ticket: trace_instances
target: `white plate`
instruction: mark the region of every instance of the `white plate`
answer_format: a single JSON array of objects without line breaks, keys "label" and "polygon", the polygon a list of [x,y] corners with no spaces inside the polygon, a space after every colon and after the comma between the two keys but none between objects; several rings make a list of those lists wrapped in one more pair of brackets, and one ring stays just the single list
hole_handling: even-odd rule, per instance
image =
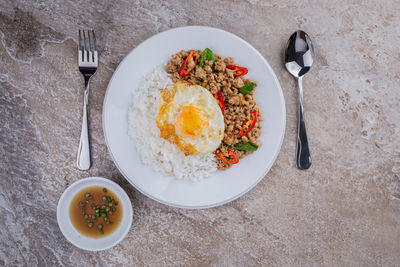
[{"label": "white plate", "polygon": [[[68,187],[60,197],[57,208],[57,221],[61,231],[68,241],[79,248],[92,251],[98,251],[110,248],[122,241],[129,231],[132,223],[132,217],[133,215],[132,206],[129,198],[125,191],[117,184],[111,180],[99,177],[89,177],[77,181]],[[86,188],[92,186],[98,186],[105,187],[114,193],[119,199],[119,206],[121,206],[123,210],[122,220],[118,228],[112,233],[103,238],[98,238],[96,239],[84,236],[76,230],[72,223],[69,215],[69,211],[71,202],[77,193]]]},{"label": "white plate", "polygon": [[[155,200],[168,205],[184,208],[205,208],[217,206],[232,201],[250,190],[264,177],[271,167],[280,151],[285,129],[285,103],[281,88],[275,74],[263,56],[254,48],[244,40],[228,32],[210,27],[192,26],[172,29],[155,35],[142,43],[130,52],[120,64],[112,77],[107,90],[103,107],[103,125],[106,142],[110,153],[115,163],[123,175],[134,187],[147,196]],[[140,159],[133,140],[128,135],[128,112],[133,100],[133,92],[138,89],[143,76],[153,71],[156,66],[164,64],[170,59],[171,55],[181,50],[202,49],[207,47],[224,57],[234,57],[236,64],[247,67],[249,71],[247,76],[259,84],[255,93],[255,97],[264,119],[262,133],[260,139],[263,144],[256,152],[242,159],[239,163],[228,170],[214,172],[212,176],[199,182],[183,181],[153,171],[151,167],[143,164]]]}]

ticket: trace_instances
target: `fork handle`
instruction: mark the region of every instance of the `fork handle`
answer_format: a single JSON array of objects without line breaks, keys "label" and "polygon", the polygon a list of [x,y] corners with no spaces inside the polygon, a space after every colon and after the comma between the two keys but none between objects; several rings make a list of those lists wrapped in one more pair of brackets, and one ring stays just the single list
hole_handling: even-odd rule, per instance
[{"label": "fork handle", "polygon": [[78,169],[82,170],[86,170],[90,169],[91,165],[91,156],[89,136],[88,121],[88,106],[89,84],[89,78],[85,77],[84,105],[83,109],[82,126],[80,140],[77,156],[77,165]]}]

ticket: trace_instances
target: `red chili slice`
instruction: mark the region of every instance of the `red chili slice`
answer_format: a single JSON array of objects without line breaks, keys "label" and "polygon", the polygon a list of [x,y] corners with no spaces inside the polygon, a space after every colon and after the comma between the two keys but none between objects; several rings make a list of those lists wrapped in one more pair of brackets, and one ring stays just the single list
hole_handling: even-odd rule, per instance
[{"label": "red chili slice", "polygon": [[[254,126],[257,121],[257,111],[253,111],[249,113],[252,114],[253,114],[253,119],[248,121],[244,123],[243,124],[241,129],[238,134],[240,136],[244,136],[252,130]],[[249,128],[246,130],[247,126]]]},{"label": "red chili slice", "polygon": [[[194,58],[195,50],[191,50],[189,54],[184,61],[180,68],[179,73],[183,78],[187,76],[195,67],[197,63],[197,60],[195,56]],[[193,66],[193,67],[190,68],[186,70],[185,69],[187,62],[192,58],[193,58],[195,62]]]},{"label": "red chili slice", "polygon": [[234,72],[234,77],[244,76],[244,75],[248,73],[248,69],[244,67],[242,67],[235,65],[226,65],[227,68],[233,70]]},{"label": "red chili slice", "polygon": [[220,107],[223,115],[224,115],[225,107],[224,100],[221,92],[219,90],[215,95],[214,93],[214,98],[216,98],[218,100],[219,104]]},{"label": "red chili slice", "polygon": [[[227,148],[228,152],[227,154],[219,153],[216,152],[215,154],[224,162],[231,165],[235,164],[239,162],[239,160],[237,156],[232,150],[228,149]],[[231,156],[232,158],[232,160],[228,160],[227,158]]]}]

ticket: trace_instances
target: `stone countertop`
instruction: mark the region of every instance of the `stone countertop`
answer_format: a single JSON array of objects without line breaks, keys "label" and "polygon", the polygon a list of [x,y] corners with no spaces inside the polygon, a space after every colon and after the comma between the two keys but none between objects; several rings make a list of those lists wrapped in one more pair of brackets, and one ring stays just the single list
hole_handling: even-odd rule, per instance
[{"label": "stone countertop", "polygon": [[[0,156],[0,212],[0,265],[54,266],[59,265],[187,265],[221,265],[308,266],[312,265],[365,266],[395,266],[400,264],[400,37],[400,2],[395,0],[377,1],[347,1],[339,5],[334,1],[251,0],[245,1],[49,1],[2,0],[0,4]],[[287,122],[285,138],[279,155],[271,170],[257,186],[243,197],[220,207],[203,210],[183,210],[162,205],[142,195],[126,182],[111,160],[104,141],[101,122],[102,104],[107,85],[114,70],[128,52],[150,36],[168,29],[186,25],[206,25],[227,30],[248,41],[267,59],[278,76],[286,100]],[[128,192],[134,207],[134,221],[128,236],[117,246],[107,251],[94,253],[78,249],[68,243],[59,230],[56,219],[56,203],[68,184],[87,176],[104,176],[116,181]],[[305,109],[313,163],[308,172],[295,169],[294,158],[297,122],[297,99],[296,82],[285,69],[283,63],[283,50],[290,33],[300,28],[309,33],[315,44],[316,59],[313,68],[304,80]],[[80,132],[83,80],[76,66],[77,28],[95,28],[100,50],[100,67],[91,84],[90,113],[93,166],[88,172],[78,171],[74,165]]]}]

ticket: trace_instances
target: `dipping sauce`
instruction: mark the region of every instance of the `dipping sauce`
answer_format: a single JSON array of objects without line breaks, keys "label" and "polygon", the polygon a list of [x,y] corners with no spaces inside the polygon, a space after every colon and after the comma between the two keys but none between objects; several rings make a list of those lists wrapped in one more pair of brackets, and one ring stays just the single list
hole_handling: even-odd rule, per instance
[{"label": "dipping sauce", "polygon": [[71,203],[69,211],[70,216],[73,226],[83,235],[93,238],[100,238],[109,235],[115,231],[121,223],[123,210],[117,196],[107,188],[99,186],[93,186],[91,187],[87,187],[76,194]]}]

